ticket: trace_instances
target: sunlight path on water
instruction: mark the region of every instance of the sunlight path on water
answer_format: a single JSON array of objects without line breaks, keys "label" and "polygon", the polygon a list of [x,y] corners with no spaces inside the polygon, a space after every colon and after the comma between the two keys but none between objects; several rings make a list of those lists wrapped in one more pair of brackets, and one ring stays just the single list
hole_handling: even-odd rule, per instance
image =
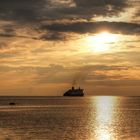
[{"label": "sunlight path on water", "polygon": [[104,96],[100,97],[96,97],[94,101],[95,103],[96,114],[95,123],[96,127],[95,132],[97,136],[96,135],[96,140],[114,140],[113,131],[111,127],[111,125],[115,118],[113,113],[115,108],[116,102],[117,101],[115,97],[114,98],[112,97],[107,96]]}]

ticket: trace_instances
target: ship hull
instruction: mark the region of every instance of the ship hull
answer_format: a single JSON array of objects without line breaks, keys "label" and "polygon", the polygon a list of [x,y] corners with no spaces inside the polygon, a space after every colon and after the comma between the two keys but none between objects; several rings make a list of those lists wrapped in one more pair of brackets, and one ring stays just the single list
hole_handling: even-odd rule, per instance
[{"label": "ship hull", "polygon": [[79,97],[83,97],[85,95],[62,95],[64,96],[68,96]]}]

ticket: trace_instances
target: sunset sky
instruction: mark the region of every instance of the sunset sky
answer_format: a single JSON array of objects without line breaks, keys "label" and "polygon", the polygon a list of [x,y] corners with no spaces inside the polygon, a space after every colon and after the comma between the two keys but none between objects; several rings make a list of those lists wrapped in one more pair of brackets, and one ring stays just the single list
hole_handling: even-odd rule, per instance
[{"label": "sunset sky", "polygon": [[80,86],[85,89],[86,95],[140,95],[140,16],[140,0],[0,0],[0,95],[20,95],[18,96],[27,95],[31,96],[34,95],[47,95],[51,96],[64,94],[62,93],[73,85]]}]

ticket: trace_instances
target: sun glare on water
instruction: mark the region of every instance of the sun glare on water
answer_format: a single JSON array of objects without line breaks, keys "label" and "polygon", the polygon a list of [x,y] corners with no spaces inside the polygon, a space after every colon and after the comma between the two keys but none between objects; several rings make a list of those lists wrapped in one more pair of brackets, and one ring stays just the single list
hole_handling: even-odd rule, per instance
[{"label": "sun glare on water", "polygon": [[106,52],[110,50],[110,45],[116,42],[117,40],[117,35],[106,32],[102,32],[102,33],[97,34],[93,36],[88,36],[87,39],[88,45],[91,49],[92,51],[101,53]]}]

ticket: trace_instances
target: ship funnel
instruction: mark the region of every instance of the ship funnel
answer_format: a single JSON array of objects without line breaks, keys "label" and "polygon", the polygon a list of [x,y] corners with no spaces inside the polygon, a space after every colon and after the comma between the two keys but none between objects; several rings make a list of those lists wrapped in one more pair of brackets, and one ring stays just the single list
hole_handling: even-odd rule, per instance
[{"label": "ship funnel", "polygon": [[74,86],[73,85],[72,90],[74,90]]}]

